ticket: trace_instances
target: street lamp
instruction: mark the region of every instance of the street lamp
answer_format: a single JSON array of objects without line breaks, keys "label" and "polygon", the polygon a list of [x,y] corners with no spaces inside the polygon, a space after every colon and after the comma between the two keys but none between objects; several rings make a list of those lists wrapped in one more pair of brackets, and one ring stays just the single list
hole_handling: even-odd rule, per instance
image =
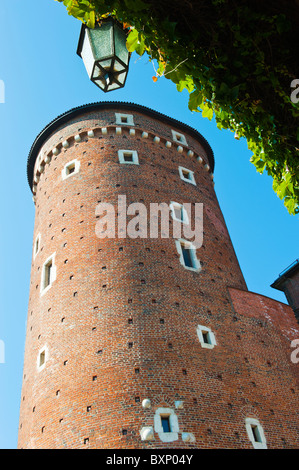
[{"label": "street lamp", "polygon": [[93,28],[88,28],[86,25],[82,25],[78,44],[77,53],[83,60],[85,66],[90,80],[105,92],[111,91],[119,88],[124,87],[128,71],[129,60],[131,55],[127,49],[126,44],[126,32],[118,22],[110,18]]}]

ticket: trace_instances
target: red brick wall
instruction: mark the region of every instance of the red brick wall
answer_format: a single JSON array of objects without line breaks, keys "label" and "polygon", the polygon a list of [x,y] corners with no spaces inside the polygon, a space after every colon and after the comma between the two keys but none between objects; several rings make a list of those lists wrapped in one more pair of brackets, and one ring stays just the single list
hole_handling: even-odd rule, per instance
[{"label": "red brick wall", "polygon": [[[40,152],[41,156],[52,155],[37,183],[34,238],[41,233],[40,251],[32,262],[30,291],[20,416],[19,448],[252,448],[245,429],[245,417],[257,417],[263,426],[269,447],[298,447],[295,412],[296,371],[289,359],[289,338],[284,333],[293,322],[288,307],[273,301],[270,318],[284,318],[283,326],[266,316],[257,319],[248,303],[258,304],[253,294],[248,293],[214,190],[211,176],[195,158],[199,155],[206,160],[205,151],[199,142],[178,127],[173,129],[186,135],[189,147],[179,154],[176,143],[166,149],[165,140],[172,141],[171,126],[140,111],[127,110],[134,116],[136,136],[129,136],[129,126],[122,126],[122,135],[115,135],[115,110],[104,110],[74,118],[55,132],[44,144]],[[204,245],[196,251],[203,268],[199,273],[186,270],[180,263],[174,239],[99,239],[95,233],[96,220],[95,210],[99,201],[117,204],[117,196],[126,194],[128,203],[143,202],[148,207],[151,202],[200,202],[204,204]],[[154,413],[160,406],[175,410],[179,425],[178,440],[164,444],[155,431],[153,441],[141,441],[140,430],[146,426],[154,426]],[[44,261],[55,252],[57,277],[49,291],[40,296],[41,271]],[[217,344],[213,349],[201,348],[196,332],[197,325],[208,326],[214,332]],[[139,165],[119,165],[117,149],[138,150]],[[80,172],[63,181],[60,176],[64,165],[75,158],[81,161]],[[179,164],[194,171],[197,187],[181,181],[178,172]],[[49,350],[44,370],[37,371],[37,354],[45,344]],[[67,138],[71,145],[55,156],[50,152]],[[182,432],[191,432],[196,441],[188,444],[182,440]],[[141,402],[146,398],[151,399],[151,409],[144,409]],[[95,138],[88,138],[85,132],[94,128]],[[73,138],[80,131],[83,140],[77,144]],[[182,409],[175,409],[175,401],[183,401]],[[108,127],[108,135],[101,134],[101,127]],[[143,130],[149,133],[148,140],[141,137]],[[160,144],[152,141],[155,135],[161,138]],[[194,157],[187,156],[188,148],[194,151]]]}]

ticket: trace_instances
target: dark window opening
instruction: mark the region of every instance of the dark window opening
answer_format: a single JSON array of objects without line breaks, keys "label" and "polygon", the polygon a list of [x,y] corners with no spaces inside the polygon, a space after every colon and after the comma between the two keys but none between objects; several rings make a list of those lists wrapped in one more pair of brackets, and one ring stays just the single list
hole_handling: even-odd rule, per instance
[{"label": "dark window opening", "polygon": [[253,426],[255,425],[251,426],[252,431],[255,443],[256,442],[261,442],[261,438],[258,428],[258,426]]},{"label": "dark window opening", "polygon": [[161,416],[161,422],[163,430],[163,432],[171,432],[169,418],[169,416]]},{"label": "dark window opening", "polygon": [[209,334],[209,332],[202,332],[203,342],[206,344],[211,344]]},{"label": "dark window opening", "polygon": [[182,252],[185,266],[193,268],[194,266],[191,254],[191,249],[184,246],[182,246]]}]

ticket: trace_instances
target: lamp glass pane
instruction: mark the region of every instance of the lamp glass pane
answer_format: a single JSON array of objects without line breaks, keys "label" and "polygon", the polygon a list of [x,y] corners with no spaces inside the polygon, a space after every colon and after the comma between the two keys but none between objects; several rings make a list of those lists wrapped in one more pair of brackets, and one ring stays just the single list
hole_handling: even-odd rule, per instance
[{"label": "lamp glass pane", "polygon": [[129,53],[126,46],[126,36],[124,31],[120,29],[117,25],[114,26],[115,44],[115,55],[123,62],[127,65],[129,60]]},{"label": "lamp glass pane", "polygon": [[91,77],[93,68],[94,60],[93,54],[88,35],[86,31],[85,32],[82,48],[81,55],[83,61],[89,77]]},{"label": "lamp glass pane", "polygon": [[97,60],[103,58],[112,56],[114,54],[113,45],[113,38],[112,36],[113,32],[113,28],[112,23],[108,22],[109,23],[104,23],[99,27],[94,28],[96,29],[88,29],[92,50],[93,48],[94,59]]}]

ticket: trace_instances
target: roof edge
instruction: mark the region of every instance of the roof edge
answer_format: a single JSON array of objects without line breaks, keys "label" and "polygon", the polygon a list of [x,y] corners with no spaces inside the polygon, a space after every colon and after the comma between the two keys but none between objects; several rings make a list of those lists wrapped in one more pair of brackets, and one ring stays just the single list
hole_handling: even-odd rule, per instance
[{"label": "roof edge", "polygon": [[37,136],[30,150],[27,161],[27,178],[31,191],[32,189],[34,168],[35,162],[41,147],[44,143],[53,133],[58,127],[66,123],[71,119],[84,113],[102,109],[113,108],[126,109],[130,108],[144,113],[150,116],[164,121],[186,130],[196,139],[201,143],[207,153],[211,171],[214,172],[215,163],[213,150],[208,142],[197,130],[186,124],[150,108],[130,102],[110,101],[104,101],[100,102],[96,102],[83,105],[73,108],[58,116],[47,125]]}]

